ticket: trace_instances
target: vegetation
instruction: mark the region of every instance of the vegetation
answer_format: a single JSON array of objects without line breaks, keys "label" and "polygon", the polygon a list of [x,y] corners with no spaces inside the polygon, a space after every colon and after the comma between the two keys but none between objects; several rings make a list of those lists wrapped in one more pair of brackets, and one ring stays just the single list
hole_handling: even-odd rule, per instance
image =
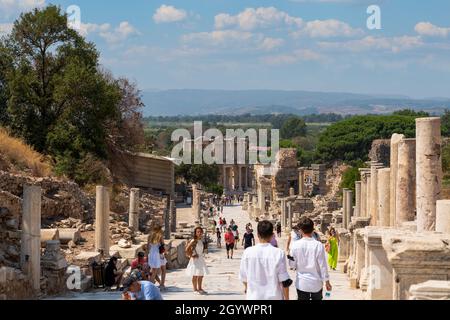
[{"label": "vegetation", "polygon": [[52,174],[51,166],[45,158],[39,153],[34,150],[21,139],[11,137],[5,129],[0,127],[0,155],[3,156],[7,163],[10,163],[19,170],[30,171],[35,176],[41,176],[39,177],[47,176]]},{"label": "vegetation", "polygon": [[305,136],[306,134],[306,124],[303,119],[302,119],[298,117],[292,117],[288,119],[283,123],[283,124],[280,131],[280,134],[283,139],[289,139],[295,137]]},{"label": "vegetation", "polygon": [[355,187],[355,182],[361,180],[359,169],[365,167],[364,163],[362,162],[355,162],[353,166],[349,167],[343,174],[341,183],[340,187],[342,189],[346,188],[352,190],[354,195],[356,194]]},{"label": "vegetation", "polygon": [[99,69],[99,54],[94,45],[67,26],[67,16],[57,7],[51,5],[45,8],[22,14],[14,24],[11,34],[0,43],[0,124],[7,126],[14,136],[22,138],[36,150],[51,157],[57,174],[66,175],[80,183],[95,182],[96,176],[91,174],[98,165],[109,158],[119,149],[134,149],[143,143],[143,133],[140,110],[143,106],[136,86],[125,79],[114,79],[108,72]]},{"label": "vegetation", "polygon": [[315,156],[316,160],[327,163],[337,160],[340,160],[348,162],[353,161],[366,161],[370,150],[373,140],[378,139],[390,139],[393,133],[401,133],[408,137],[415,137],[415,116],[402,116],[398,115],[386,116],[380,116],[370,115],[368,116],[356,116],[334,124],[326,128],[319,138]]},{"label": "vegetation", "polygon": [[445,137],[450,137],[450,109],[447,109],[444,114],[441,118],[442,126],[442,135]]}]

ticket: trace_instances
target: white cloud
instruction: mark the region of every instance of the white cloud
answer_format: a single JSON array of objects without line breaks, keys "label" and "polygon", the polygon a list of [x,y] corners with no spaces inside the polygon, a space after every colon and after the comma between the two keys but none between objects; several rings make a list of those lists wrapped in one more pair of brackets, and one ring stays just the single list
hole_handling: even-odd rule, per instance
[{"label": "white cloud", "polygon": [[436,26],[429,22],[421,22],[417,24],[416,23],[415,30],[418,34],[423,36],[440,37],[447,37],[450,33],[450,28],[440,27]]},{"label": "white cloud", "polygon": [[153,16],[153,20],[157,23],[167,23],[181,21],[187,18],[187,12],[181,9],[178,9],[172,6],[164,5],[162,5],[162,6],[158,8],[156,12]]},{"label": "white cloud", "polygon": [[324,57],[320,54],[309,49],[300,49],[288,54],[284,54],[268,56],[261,58],[263,62],[270,65],[293,64],[298,62],[311,61],[318,61],[323,59]]},{"label": "white cloud", "polygon": [[37,7],[41,7],[45,5],[46,4],[46,0],[0,0],[0,15],[5,16],[10,16],[11,14],[32,9]]},{"label": "white cloud", "polygon": [[293,17],[288,14],[273,7],[262,7],[258,8],[248,8],[234,16],[226,13],[222,13],[215,16],[215,27],[218,29],[224,29],[228,27],[237,27],[243,30],[253,30],[257,28],[263,28],[279,26],[294,26],[299,27],[302,23],[302,19],[297,17]]},{"label": "white cloud", "polygon": [[187,34],[182,36],[182,41],[186,43],[196,42],[205,45],[210,45],[219,46],[228,45],[231,43],[241,42],[241,43],[252,39],[255,36],[250,32],[234,30],[217,30],[210,32],[203,32]]},{"label": "white cloud", "polygon": [[367,36],[361,39],[341,42],[319,42],[318,44],[322,49],[344,51],[359,52],[377,50],[391,51],[392,52],[397,53],[401,51],[408,50],[420,47],[424,44],[420,37],[416,36],[412,36],[386,37],[381,37]]},{"label": "white cloud", "polygon": [[84,36],[88,36],[90,34],[97,34],[110,44],[115,44],[125,40],[132,35],[139,34],[139,31],[127,21],[122,21],[117,27],[113,29],[109,23],[101,24],[95,24],[89,23],[85,24],[81,24],[81,30],[79,30],[80,34]]},{"label": "white cloud", "polygon": [[299,37],[304,35],[313,38],[317,38],[340,37],[350,37],[359,36],[365,33],[360,29],[354,29],[348,24],[344,22],[338,20],[332,19],[327,20],[316,20],[307,22],[304,27],[300,30],[292,33],[293,37]]},{"label": "white cloud", "polygon": [[10,33],[13,27],[13,24],[11,23],[0,23],[0,36],[5,35]]},{"label": "white cloud", "polygon": [[272,38],[268,37],[263,39],[261,44],[260,45],[260,49],[268,51],[272,50],[281,46],[284,44],[284,39],[278,38]]}]

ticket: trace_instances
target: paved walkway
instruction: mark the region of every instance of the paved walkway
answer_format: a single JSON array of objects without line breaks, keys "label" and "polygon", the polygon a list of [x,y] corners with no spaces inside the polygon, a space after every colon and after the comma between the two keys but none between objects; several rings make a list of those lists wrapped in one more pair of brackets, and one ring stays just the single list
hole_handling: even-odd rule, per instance
[{"label": "paved walkway", "polygon": [[[245,300],[242,283],[240,283],[238,275],[243,248],[240,243],[234,254],[234,260],[227,259],[224,244],[222,249],[217,249],[214,243],[210,245],[209,252],[206,257],[206,261],[210,272],[204,279],[204,289],[209,293],[206,296],[194,295],[192,289],[191,278],[186,275],[185,269],[168,271],[166,283],[167,291],[163,292],[163,298],[166,300]],[[360,300],[364,298],[359,290],[353,290],[349,288],[349,283],[346,275],[338,271],[331,271],[330,274],[333,290],[331,299],[336,300]],[[255,221],[250,221],[247,213],[239,206],[224,207],[224,216],[229,223],[233,219],[239,227],[241,238],[246,224],[251,222],[255,230],[256,226]],[[120,299],[120,293],[91,292],[93,293],[71,294],[62,299],[88,300],[113,300]],[[190,209],[182,209],[183,221],[188,222]],[[296,299],[296,292],[294,284],[290,292],[290,299]],[[285,248],[286,238],[278,239],[280,248]],[[289,271],[293,280],[295,279],[295,272]]]}]

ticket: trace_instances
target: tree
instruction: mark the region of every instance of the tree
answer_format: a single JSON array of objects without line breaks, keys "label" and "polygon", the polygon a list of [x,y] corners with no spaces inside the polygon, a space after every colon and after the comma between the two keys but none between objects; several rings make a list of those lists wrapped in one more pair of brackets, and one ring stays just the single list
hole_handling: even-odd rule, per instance
[{"label": "tree", "polygon": [[390,139],[393,133],[405,134],[405,136],[410,138],[415,137],[415,117],[407,116],[379,116],[371,115],[369,116],[357,116],[335,123],[328,127],[320,136],[316,151],[315,160],[328,163],[336,160],[340,160],[350,162],[359,160],[366,161],[374,139]]},{"label": "tree", "polygon": [[361,177],[360,175],[359,168],[361,168],[365,167],[363,162],[356,162],[354,166],[349,167],[348,169],[344,171],[342,178],[341,185],[340,184],[341,189],[347,188],[348,189],[352,190],[354,195],[355,195],[355,183],[356,181],[360,181]]},{"label": "tree", "polygon": [[195,165],[181,164],[180,166],[176,167],[175,172],[176,176],[184,179],[187,184],[200,184],[205,187],[209,187],[217,184],[219,177],[219,168],[216,164],[210,165],[205,164]]},{"label": "tree", "polygon": [[288,119],[287,119],[282,126],[280,132],[281,137],[284,139],[289,139],[295,137],[301,136],[305,136],[306,134],[306,124],[303,119],[302,119],[298,117],[292,117]]},{"label": "tree", "polygon": [[393,115],[410,116],[418,118],[419,117],[429,117],[430,115],[430,114],[424,111],[417,111],[410,109],[402,109],[404,110],[399,110],[394,112]]}]

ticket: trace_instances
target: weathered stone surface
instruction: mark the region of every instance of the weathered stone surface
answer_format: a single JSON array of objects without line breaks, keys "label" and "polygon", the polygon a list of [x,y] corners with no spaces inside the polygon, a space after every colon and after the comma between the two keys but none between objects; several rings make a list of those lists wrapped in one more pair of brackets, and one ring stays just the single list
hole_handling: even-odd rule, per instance
[{"label": "weathered stone surface", "polygon": [[143,250],[144,248],[144,244],[139,244],[141,245],[133,245],[129,248],[122,248],[117,245],[111,246],[109,250],[111,251],[115,251],[119,252],[120,257],[125,259],[132,260],[136,258],[138,252]]},{"label": "weathered stone surface", "polygon": [[101,254],[97,252],[81,252],[81,253],[74,257],[74,263],[77,264],[90,265],[95,262],[99,263],[101,259]]},{"label": "weathered stone surface", "polygon": [[79,242],[81,238],[81,234],[79,230],[77,229],[58,229],[59,235],[59,239],[62,245],[63,244],[67,244],[71,241],[73,241],[75,244]]},{"label": "weathered stone surface", "polygon": [[450,281],[441,281],[431,280],[423,283],[416,284],[411,286],[409,290],[409,300],[450,300]]},{"label": "weathered stone surface", "polygon": [[450,200],[438,200],[436,206],[437,206],[436,211],[436,231],[445,233],[450,234]]},{"label": "weathered stone surface", "polygon": [[395,206],[396,204],[395,226],[400,226],[403,222],[410,221],[414,221],[415,217],[416,199],[416,139],[402,139],[398,144],[398,160],[395,197],[396,195]]},{"label": "weathered stone surface", "polygon": [[390,164],[390,153],[391,145],[390,147],[391,141],[388,139],[377,139],[372,142],[372,146],[370,151],[369,152],[369,157],[371,161],[375,161],[376,162],[381,163],[385,166],[389,166]]}]

